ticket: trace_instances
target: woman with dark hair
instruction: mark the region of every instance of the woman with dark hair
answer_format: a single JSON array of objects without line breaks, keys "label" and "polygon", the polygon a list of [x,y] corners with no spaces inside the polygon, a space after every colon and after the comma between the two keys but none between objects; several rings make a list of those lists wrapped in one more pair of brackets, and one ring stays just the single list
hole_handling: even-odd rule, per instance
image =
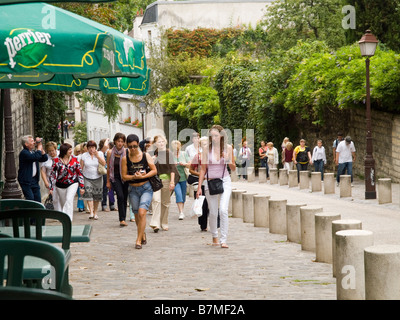
[{"label": "woman with dark hair", "polygon": [[116,133],[113,140],[114,147],[108,150],[107,155],[107,188],[111,189],[112,188],[116,193],[118,209],[120,226],[127,226],[126,219],[127,202],[128,192],[128,186],[130,185],[122,180],[121,172],[122,164],[121,166],[122,159],[126,152],[125,146],[126,138],[123,133]]},{"label": "woman with dark hair", "polygon": [[97,212],[99,203],[102,201],[103,185],[103,179],[102,175],[98,171],[99,164],[104,165],[106,164],[103,152],[97,150],[97,145],[95,141],[91,140],[87,142],[87,147],[88,151],[82,155],[80,163],[82,168],[82,172],[84,177],[85,191],[82,197],[82,199],[87,201],[90,212],[89,219],[98,219]]},{"label": "woman with dark hair", "polygon": [[121,172],[123,180],[128,182],[129,186],[128,190],[130,205],[135,215],[135,219],[137,227],[137,236],[135,248],[137,249],[141,249],[143,244],[147,244],[147,240],[145,232],[146,222],[146,215],[152,200],[153,190],[149,180],[149,178],[157,174],[157,170],[154,164],[152,157],[147,153],[143,152],[139,147],[139,139],[137,135],[133,134],[127,136],[127,143],[128,151],[126,155],[122,157]]},{"label": "woman with dark hair", "polygon": [[[199,177],[199,187],[204,183],[204,188],[209,210],[209,219],[210,231],[212,235],[212,245],[215,246],[219,245],[223,248],[228,248],[227,242],[228,228],[228,210],[230,197],[232,189],[230,176],[227,169],[227,164],[231,171],[236,171],[236,166],[234,160],[233,149],[231,145],[227,143],[227,138],[225,130],[220,125],[213,125],[209,131],[209,147],[208,151],[204,152],[204,159],[201,163],[201,167]],[[208,181],[214,179],[222,179],[223,187],[223,192],[219,194],[210,194]],[[218,236],[218,212],[220,216],[220,230],[221,236],[219,240]],[[196,198],[202,195],[202,188],[198,187]]]},{"label": "woman with dark hair", "polygon": [[73,216],[73,200],[78,188],[81,195],[84,193],[84,181],[80,165],[76,157],[72,155],[72,145],[65,143],[60,146],[60,151],[58,157],[54,158],[52,170],[50,176],[50,192],[53,196],[53,204],[55,210],[65,212],[72,220]]}]

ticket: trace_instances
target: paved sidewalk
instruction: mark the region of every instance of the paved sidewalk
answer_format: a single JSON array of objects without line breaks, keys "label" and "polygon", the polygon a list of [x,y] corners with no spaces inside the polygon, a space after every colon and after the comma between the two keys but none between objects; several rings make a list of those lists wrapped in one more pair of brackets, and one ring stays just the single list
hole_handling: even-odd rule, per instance
[{"label": "paved sidewalk", "polygon": [[[170,231],[160,231],[156,234],[148,227],[146,228],[148,243],[142,250],[135,249],[136,223],[128,222],[130,226],[122,228],[118,225],[118,212],[100,212],[98,221],[88,220],[88,214],[75,212],[73,224],[93,224],[91,242],[71,244],[72,256],[70,267],[70,280],[73,287],[75,299],[169,299],[186,300],[190,299],[237,300],[264,299],[287,300],[319,300],[336,299],[336,282],[332,275],[332,265],[314,262],[315,253],[302,251],[300,245],[286,241],[286,235],[269,234],[268,229],[255,227],[236,218],[229,218],[229,250],[211,246],[211,236],[209,232],[201,232],[196,218],[189,218],[179,221],[177,207],[172,197],[169,222]],[[338,192],[334,195],[325,195],[321,192],[315,193],[286,186],[272,185],[268,183],[260,184],[256,181],[252,183],[244,182],[235,182],[232,186],[253,192],[267,194],[274,198],[286,199],[290,202],[302,202],[321,205],[326,212],[331,211],[340,213],[342,217],[360,219],[363,223],[363,229],[374,231],[375,243],[398,243],[400,239],[399,185],[393,187],[393,204],[378,205],[377,200],[363,200],[363,183],[356,181],[353,190],[353,198],[339,198]],[[185,206],[185,212],[189,213],[193,198],[189,197]],[[151,217],[147,215],[147,226]]]}]

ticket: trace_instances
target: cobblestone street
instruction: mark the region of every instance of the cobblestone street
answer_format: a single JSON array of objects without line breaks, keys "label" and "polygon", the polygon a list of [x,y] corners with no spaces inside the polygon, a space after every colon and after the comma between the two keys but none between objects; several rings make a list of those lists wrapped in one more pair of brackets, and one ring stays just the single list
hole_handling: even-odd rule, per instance
[{"label": "cobblestone street", "polygon": [[[267,228],[258,228],[237,218],[229,218],[229,250],[211,246],[211,236],[209,232],[201,232],[196,219],[187,217],[179,221],[177,207],[172,196],[169,222],[170,226],[169,232],[160,230],[156,235],[150,228],[146,228],[148,242],[141,251],[134,248],[136,236],[136,226],[134,222],[129,222],[129,226],[122,228],[118,225],[118,212],[100,212],[98,221],[89,220],[87,214],[75,212],[73,224],[92,224],[93,228],[90,243],[75,243],[71,244],[72,258],[70,266],[70,280],[73,287],[75,299],[146,299],[150,300],[163,299],[186,300],[190,299],[241,300],[265,299],[284,300],[327,300],[336,299],[336,280],[332,276],[332,268],[330,264],[314,262],[315,253],[301,250],[300,244],[288,242],[286,235],[270,234]],[[398,230],[400,223],[397,185],[394,185],[393,204],[378,205],[376,200],[362,200],[364,187],[361,181],[355,184],[352,198],[341,198],[337,195],[326,195],[284,186],[243,182],[234,182],[233,187],[270,195],[274,198],[287,198],[289,203],[300,200],[310,204],[323,206],[325,213],[334,210],[346,218],[360,219],[363,223],[363,229],[373,231],[375,243],[393,243],[399,240]],[[193,198],[189,197],[184,207],[187,214],[190,210]]]}]

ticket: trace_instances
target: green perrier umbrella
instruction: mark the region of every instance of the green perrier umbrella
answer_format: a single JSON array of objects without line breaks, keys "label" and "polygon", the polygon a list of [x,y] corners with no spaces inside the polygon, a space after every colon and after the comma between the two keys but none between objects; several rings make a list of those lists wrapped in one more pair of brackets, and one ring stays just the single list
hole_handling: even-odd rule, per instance
[{"label": "green perrier umbrella", "polygon": [[101,90],[107,93],[125,93],[139,95],[148,94],[150,71],[147,67],[143,42],[134,39],[116,30],[70,12],[48,4],[39,3],[27,3],[0,5],[0,88],[20,88],[65,91],[78,91],[86,88]]},{"label": "green perrier umbrella", "polygon": [[[4,127],[6,146],[5,173],[6,183],[1,194],[2,198],[21,198],[21,193],[16,182],[16,171],[13,154],[10,88],[19,88],[64,91],[78,91],[86,88],[100,90],[106,93],[122,93],[138,95],[145,95],[149,92],[150,80],[150,71],[147,67],[144,48],[144,44],[113,29],[62,9],[40,2],[19,0],[0,0],[0,84],[2,112],[4,107]],[[85,0],[85,2],[102,2],[102,0]],[[0,137],[3,128],[0,124]],[[0,162],[1,158],[1,145],[0,147]]]}]

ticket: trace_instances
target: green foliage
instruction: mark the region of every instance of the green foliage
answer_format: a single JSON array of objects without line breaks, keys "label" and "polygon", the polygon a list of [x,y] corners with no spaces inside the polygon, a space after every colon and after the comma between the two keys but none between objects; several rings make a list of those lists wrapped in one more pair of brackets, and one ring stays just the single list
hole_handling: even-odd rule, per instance
[{"label": "green foliage", "polygon": [[274,48],[286,50],[296,45],[297,40],[316,40],[325,41],[331,48],[338,48],[346,43],[345,32],[342,26],[341,21],[343,17],[341,13],[342,0],[276,0],[269,5],[263,23],[268,33],[270,43]]},{"label": "green foliage", "polygon": [[87,126],[86,122],[77,122],[73,128],[74,138],[75,142],[79,144],[87,141]]},{"label": "green foliage", "polygon": [[144,10],[147,6],[154,1],[148,0],[118,0],[113,2],[93,4],[94,3],[67,3],[69,2],[56,3],[57,6],[100,23],[111,27],[123,32],[132,28],[132,21],[140,10]]},{"label": "green foliage", "polygon": [[116,120],[121,110],[122,110],[119,104],[119,99],[117,94],[106,94],[100,91],[89,90],[85,90],[80,93],[76,94],[76,96],[79,100],[81,105],[85,105],[87,103],[91,103],[99,109],[104,111],[104,115],[108,117],[108,122],[112,122]]},{"label": "green foliage", "polygon": [[173,56],[177,56],[182,53],[186,53],[192,57],[196,56],[203,57],[225,57],[230,51],[236,51],[245,54],[251,53],[256,56],[263,55],[268,45],[268,40],[267,33],[259,24],[255,29],[243,27],[236,27],[224,28],[219,30],[207,28],[199,28],[192,30],[183,29],[175,30],[170,28],[165,31],[165,36],[168,42],[167,50],[169,55]]},{"label": "green foliage", "polygon": [[60,135],[58,129],[57,130],[58,123],[64,121],[64,114],[66,109],[64,92],[32,90],[34,110],[34,127],[35,135],[42,137],[47,141],[53,141],[59,143],[60,141]]},{"label": "green foliage", "polygon": [[[365,104],[366,94],[365,82],[366,78],[366,68],[365,59],[361,57],[358,44],[344,47],[335,52],[329,53],[316,53],[308,58],[298,65],[294,73],[288,81],[288,88],[284,91],[285,99],[285,107],[292,112],[299,113],[303,118],[312,120],[316,123],[323,123],[325,115],[339,109],[361,107]],[[399,74],[400,64],[399,55],[392,51],[385,51],[378,48],[374,57],[371,58],[370,76],[371,88],[371,102],[373,107],[388,111],[399,111],[399,100],[400,78]]]},{"label": "green foliage", "polygon": [[210,123],[216,122],[216,116],[219,110],[219,103],[216,90],[215,90],[208,86],[189,84],[185,86],[175,87],[165,94],[161,96],[160,101],[166,112],[170,114],[174,120],[178,120],[179,129],[190,128],[199,131],[202,129],[208,128]]},{"label": "green foliage", "polygon": [[343,0],[343,4],[354,6],[356,11],[356,29],[354,30],[350,29],[345,32],[348,39],[348,43],[351,44],[360,39],[367,29],[370,29],[373,33],[381,42],[386,44],[389,48],[396,51],[400,51],[400,0],[377,0],[373,1],[369,0]]}]

